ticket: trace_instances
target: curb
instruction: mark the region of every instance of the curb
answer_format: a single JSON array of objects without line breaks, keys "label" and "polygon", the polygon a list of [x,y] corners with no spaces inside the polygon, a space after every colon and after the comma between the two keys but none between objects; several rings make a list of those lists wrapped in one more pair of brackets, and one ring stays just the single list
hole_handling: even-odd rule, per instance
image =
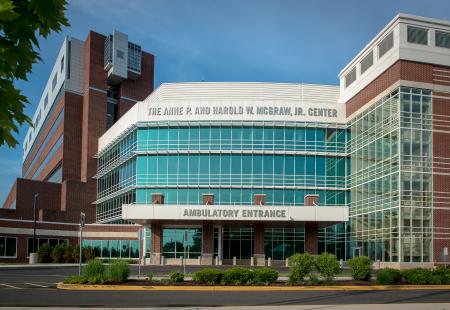
[{"label": "curb", "polygon": [[232,292],[237,291],[292,291],[373,291],[388,290],[393,291],[416,290],[450,290],[450,285],[398,285],[388,286],[384,285],[362,286],[157,286],[111,285],[96,285],[74,284],[65,284],[60,282],[56,285],[58,289],[69,290],[102,291],[108,290],[123,291],[228,291]]}]

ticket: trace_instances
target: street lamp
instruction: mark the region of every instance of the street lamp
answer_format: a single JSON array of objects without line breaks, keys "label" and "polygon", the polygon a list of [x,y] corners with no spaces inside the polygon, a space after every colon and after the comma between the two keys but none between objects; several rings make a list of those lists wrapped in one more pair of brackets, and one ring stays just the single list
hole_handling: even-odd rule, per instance
[{"label": "street lamp", "polygon": [[30,253],[29,263],[31,264],[35,264],[37,262],[36,245],[36,209],[37,201],[39,194],[40,193],[35,193],[34,197],[33,198],[33,246],[32,253]]},{"label": "street lamp", "polygon": [[33,253],[36,253],[36,207],[37,201],[39,194],[40,193],[36,193],[34,196],[33,203],[33,219],[34,223],[33,230]]}]

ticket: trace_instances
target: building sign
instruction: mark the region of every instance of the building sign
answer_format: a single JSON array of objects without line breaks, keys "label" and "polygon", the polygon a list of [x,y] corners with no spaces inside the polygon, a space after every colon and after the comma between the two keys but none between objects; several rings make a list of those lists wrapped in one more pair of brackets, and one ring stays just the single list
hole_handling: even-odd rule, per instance
[{"label": "building sign", "polygon": [[209,221],[230,222],[249,221],[282,222],[315,221],[338,222],[344,222],[348,220],[348,207],[344,206],[273,206],[242,205],[240,206],[232,205],[171,205],[149,204],[133,204],[129,205],[122,205],[122,218],[131,221],[142,224],[147,224],[154,220],[159,221],[169,220],[194,222]]},{"label": "building sign", "polygon": [[345,122],[345,105],[326,103],[322,104],[312,103],[278,102],[238,102],[234,101],[226,102],[216,102],[212,101],[204,102],[166,102],[163,104],[152,102],[148,103],[147,114],[148,121],[157,121],[186,120],[187,117],[190,120],[241,120],[254,121],[258,120],[269,121],[297,121],[343,123]]},{"label": "building sign", "polygon": [[182,219],[207,219],[214,220],[218,219],[225,220],[234,220],[232,219],[241,220],[288,220],[288,211],[286,208],[278,207],[242,207],[228,208],[209,206],[207,207],[184,207],[182,210]]}]

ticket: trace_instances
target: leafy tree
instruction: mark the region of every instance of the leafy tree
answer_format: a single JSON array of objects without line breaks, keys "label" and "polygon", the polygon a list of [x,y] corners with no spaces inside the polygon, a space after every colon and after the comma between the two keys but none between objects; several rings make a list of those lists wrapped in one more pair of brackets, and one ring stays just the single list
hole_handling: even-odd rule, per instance
[{"label": "leafy tree", "polygon": [[12,134],[18,133],[19,126],[25,123],[33,125],[31,119],[23,113],[25,105],[29,103],[28,100],[14,84],[17,80],[27,80],[27,74],[31,72],[32,65],[41,59],[38,52],[39,48],[38,35],[47,38],[52,31],[60,32],[62,26],[69,26],[68,20],[65,15],[66,0],[0,0],[0,145],[6,144],[10,147],[15,147],[18,142]]}]

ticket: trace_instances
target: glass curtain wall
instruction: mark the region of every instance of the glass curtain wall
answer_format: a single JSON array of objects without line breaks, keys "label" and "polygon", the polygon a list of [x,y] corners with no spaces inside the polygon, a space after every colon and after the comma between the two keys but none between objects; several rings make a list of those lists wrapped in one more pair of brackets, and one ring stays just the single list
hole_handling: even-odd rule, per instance
[{"label": "glass curtain wall", "polygon": [[351,160],[351,173],[349,183],[351,192],[350,211],[350,225],[352,240],[352,255],[367,255],[373,260],[393,262],[431,261],[431,210],[432,206],[431,189],[431,91],[401,87],[386,96],[356,117],[350,124],[351,134],[350,148]]}]

